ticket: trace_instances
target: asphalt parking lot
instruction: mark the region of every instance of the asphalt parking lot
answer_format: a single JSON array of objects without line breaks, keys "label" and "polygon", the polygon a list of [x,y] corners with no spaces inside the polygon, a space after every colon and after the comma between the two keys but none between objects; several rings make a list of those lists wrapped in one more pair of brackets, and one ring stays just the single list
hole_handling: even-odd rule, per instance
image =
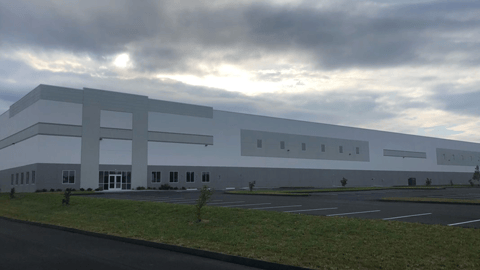
[{"label": "asphalt parking lot", "polygon": [[[443,198],[480,199],[480,188],[447,188],[436,190],[387,190],[367,191],[314,193],[308,197],[283,196],[241,195],[226,194],[222,191],[216,191],[207,205],[219,207],[232,207],[266,211],[273,211],[324,216],[342,216],[356,218],[403,221],[404,222],[415,222],[427,224],[438,224],[448,226],[456,226],[470,228],[480,228],[480,205],[469,205],[401,202],[383,202],[377,200],[384,197],[420,197]],[[96,194],[88,197],[95,197],[144,201],[150,201],[179,204],[194,204],[199,195],[199,191],[160,191],[149,190],[145,191],[139,191]]]}]

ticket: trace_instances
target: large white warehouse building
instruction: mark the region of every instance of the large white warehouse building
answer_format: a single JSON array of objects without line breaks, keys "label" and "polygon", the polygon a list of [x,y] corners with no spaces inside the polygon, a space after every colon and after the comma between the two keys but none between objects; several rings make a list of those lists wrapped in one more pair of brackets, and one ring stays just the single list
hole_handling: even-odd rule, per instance
[{"label": "large white warehouse building", "polygon": [[337,187],[343,177],[348,179],[348,186],[382,186],[407,185],[407,178],[414,177],[420,185],[428,177],[433,179],[433,184],[466,183],[471,178],[475,166],[480,163],[480,144],[340,126],[221,111],[209,107],[150,99],[144,96],[84,88],[83,90],[44,85],[40,85],[11,106],[0,118],[0,187],[4,192],[15,186],[17,192],[32,192],[38,189],[93,188],[102,187],[106,190],[128,190],[140,187],[157,187],[166,183],[174,187],[196,188],[206,184],[217,189],[246,187],[250,181],[256,181],[256,187]]}]

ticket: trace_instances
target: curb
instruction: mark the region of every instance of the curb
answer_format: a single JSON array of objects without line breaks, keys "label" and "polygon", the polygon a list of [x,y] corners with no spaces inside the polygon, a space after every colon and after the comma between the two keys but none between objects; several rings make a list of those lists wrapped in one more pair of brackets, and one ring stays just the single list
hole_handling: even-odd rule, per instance
[{"label": "curb", "polygon": [[480,205],[480,203],[472,203],[454,202],[447,202],[429,201],[415,201],[397,200],[380,200],[382,199],[376,201],[385,202],[395,202],[412,203],[427,203],[440,204],[444,204],[461,205]]},{"label": "curb", "polygon": [[21,220],[0,216],[0,219],[37,226],[65,231],[90,236],[127,243],[139,245],[165,250],[186,254],[202,257],[235,264],[257,268],[268,270],[310,270],[307,268],[287,265],[269,262],[237,256],[202,250],[179,246],[153,242],[110,235],[92,232],[71,228],[29,221]]}]

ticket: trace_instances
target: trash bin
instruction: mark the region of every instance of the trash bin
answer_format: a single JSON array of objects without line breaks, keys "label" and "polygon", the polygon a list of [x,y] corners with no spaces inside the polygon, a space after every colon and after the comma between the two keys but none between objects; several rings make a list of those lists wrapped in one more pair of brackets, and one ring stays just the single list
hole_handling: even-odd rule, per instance
[{"label": "trash bin", "polygon": [[416,178],[409,178],[408,181],[408,186],[416,186]]}]

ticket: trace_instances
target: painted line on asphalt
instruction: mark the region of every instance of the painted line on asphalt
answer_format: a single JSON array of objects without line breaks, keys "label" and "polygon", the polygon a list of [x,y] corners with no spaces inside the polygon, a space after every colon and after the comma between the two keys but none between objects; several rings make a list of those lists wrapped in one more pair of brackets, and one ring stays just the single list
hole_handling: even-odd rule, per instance
[{"label": "painted line on asphalt", "polygon": [[429,215],[433,213],[423,213],[421,214],[416,214],[412,215],[400,216],[396,217],[384,218],[381,220],[389,220],[398,219],[412,217],[420,216]]},{"label": "painted line on asphalt", "polygon": [[[197,199],[190,199],[192,200],[176,201],[166,201],[166,203],[179,203],[177,204],[186,203],[193,203],[197,201]],[[214,201],[223,201],[221,200],[211,200]]]},{"label": "painted line on asphalt", "polygon": [[462,222],[459,223],[449,224],[446,226],[452,226],[464,224],[478,222],[480,222],[480,219],[476,220],[474,220]]},{"label": "painted line on asphalt", "polygon": [[207,205],[214,205],[223,204],[238,203],[243,203],[246,201],[236,201],[232,202],[228,202],[216,203],[207,203]]},{"label": "painted line on asphalt", "polygon": [[339,209],[337,208],[339,207],[334,207],[332,208],[327,208],[313,209],[309,209],[299,210],[283,211],[285,212],[299,212],[314,211],[329,210]]},{"label": "painted line on asphalt", "polygon": [[259,205],[263,205],[272,204],[270,203],[259,203],[257,204],[248,204],[240,205],[224,206],[221,207],[232,207],[247,206],[252,206]]},{"label": "painted line on asphalt", "polygon": [[268,207],[254,208],[250,208],[255,210],[268,209],[281,208],[296,207],[300,207],[303,205],[291,205],[287,206],[282,206]]},{"label": "painted line on asphalt", "polygon": [[368,211],[354,212],[346,213],[332,214],[326,216],[333,216],[348,215],[358,214],[369,213],[378,212],[381,210],[372,210]]}]

